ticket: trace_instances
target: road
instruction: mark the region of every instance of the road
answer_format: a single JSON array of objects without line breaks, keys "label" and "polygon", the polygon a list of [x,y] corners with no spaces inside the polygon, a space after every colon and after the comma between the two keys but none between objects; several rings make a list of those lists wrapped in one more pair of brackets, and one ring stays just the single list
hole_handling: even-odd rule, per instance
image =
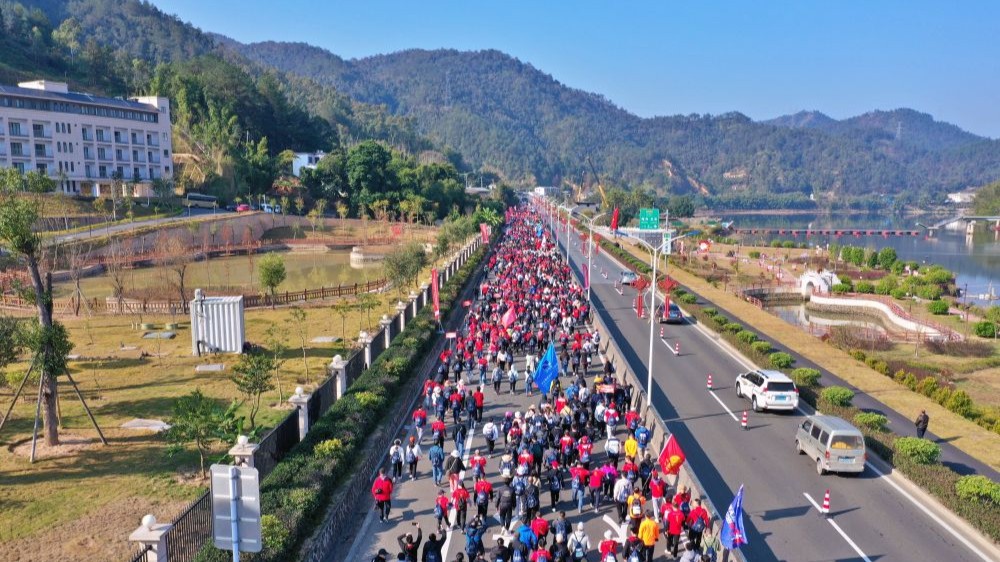
[{"label": "road", "polygon": [[157,225],[163,225],[188,220],[193,217],[197,218],[209,216],[216,214],[220,215],[233,214],[229,212],[220,210],[215,213],[210,209],[191,208],[191,216],[186,211],[183,215],[153,219],[119,223],[109,226],[95,225],[92,229],[83,230],[69,234],[59,235],[46,240],[47,244],[59,244],[89,239],[95,236],[105,236],[125,231]]},{"label": "road", "polygon": [[[688,461],[716,506],[726,508],[740,484],[745,484],[745,519],[750,545],[743,549],[749,560],[936,560],[967,561],[990,560],[991,553],[962,538],[957,538],[894,482],[876,471],[870,462],[862,476],[817,476],[813,463],[795,453],[793,435],[809,405],[802,403],[803,410],[790,414],[750,413],[749,430],[742,430],[737,418],[750,406],[732,392],[736,374],[751,367],[718,345],[709,334],[696,325],[667,326],[665,341],[654,335],[653,405],[685,450]],[[629,367],[645,382],[649,335],[648,321],[638,320],[631,306],[636,291],[626,287],[620,296],[612,282],[622,267],[602,252],[595,257],[591,276],[594,307],[621,348]],[[816,506],[828,488],[832,494],[830,518],[820,515]],[[576,247],[569,253],[578,276],[587,265],[586,257]],[[706,374],[713,373],[714,393],[706,389]],[[679,343],[681,354],[677,356],[667,348]],[[599,273],[603,270],[609,272],[607,280]]]}]

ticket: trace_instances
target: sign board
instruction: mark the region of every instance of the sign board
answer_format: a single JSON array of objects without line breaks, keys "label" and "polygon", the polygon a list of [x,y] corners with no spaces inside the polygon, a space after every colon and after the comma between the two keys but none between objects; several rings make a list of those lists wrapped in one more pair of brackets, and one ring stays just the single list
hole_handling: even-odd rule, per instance
[{"label": "sign board", "polygon": [[642,208],[639,212],[639,226],[640,230],[654,230],[659,229],[659,221],[660,213],[658,208]]},{"label": "sign board", "polygon": [[220,550],[233,550],[233,530],[232,511],[234,497],[237,517],[238,545],[238,552],[260,552],[262,548],[261,535],[261,514],[258,471],[254,468],[215,464],[211,468],[211,479],[213,544]]},{"label": "sign board", "polygon": [[453,331],[450,331],[445,334],[446,339],[456,339],[457,337],[457,332]]}]

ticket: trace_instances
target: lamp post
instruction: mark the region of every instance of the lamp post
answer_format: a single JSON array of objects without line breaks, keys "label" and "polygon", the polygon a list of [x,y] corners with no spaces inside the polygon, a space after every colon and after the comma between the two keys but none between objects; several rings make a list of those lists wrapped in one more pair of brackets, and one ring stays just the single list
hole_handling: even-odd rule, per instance
[{"label": "lamp post", "polygon": [[593,238],[593,228],[595,220],[609,213],[605,212],[588,218],[580,215],[581,218],[587,221],[589,232],[589,245],[588,252],[587,275],[587,299],[589,304],[591,298],[590,276],[591,274],[593,249],[594,245]]},{"label": "lamp post", "polygon": [[567,207],[563,205],[559,205],[559,209],[562,209],[566,211],[566,227],[565,256],[567,263],[569,263],[569,240],[570,224],[570,220],[572,213],[578,206],[576,205],[572,207]]}]

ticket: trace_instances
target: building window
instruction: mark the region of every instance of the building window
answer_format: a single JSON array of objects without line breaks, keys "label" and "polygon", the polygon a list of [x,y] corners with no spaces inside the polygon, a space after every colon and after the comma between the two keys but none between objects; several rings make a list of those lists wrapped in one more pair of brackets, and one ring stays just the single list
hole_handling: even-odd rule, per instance
[{"label": "building window", "polygon": [[24,174],[25,172],[25,167],[23,162],[14,162],[13,166],[20,174]]},{"label": "building window", "polygon": [[39,163],[37,164],[36,165],[36,170],[41,173],[46,174],[48,174],[48,171],[47,164],[43,163]]}]

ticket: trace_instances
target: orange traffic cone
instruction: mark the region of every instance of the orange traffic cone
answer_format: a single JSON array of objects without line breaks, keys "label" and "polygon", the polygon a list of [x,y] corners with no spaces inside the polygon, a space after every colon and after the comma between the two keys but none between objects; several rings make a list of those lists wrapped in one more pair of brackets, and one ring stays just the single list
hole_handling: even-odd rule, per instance
[{"label": "orange traffic cone", "polygon": [[741,425],[742,429],[747,430],[748,428],[748,412],[744,409],[741,421]]},{"label": "orange traffic cone", "polygon": [[827,489],[824,496],[821,512],[827,516],[830,512],[830,491],[831,490]]},{"label": "orange traffic cone", "polygon": [[661,324],[660,329],[660,337],[662,340],[665,336],[664,328]]},{"label": "orange traffic cone", "polygon": [[710,372],[707,377],[707,389],[711,391],[713,388],[712,375]]},{"label": "orange traffic cone", "polygon": [[680,352],[679,346],[679,342],[675,342],[674,354],[679,356]]}]

